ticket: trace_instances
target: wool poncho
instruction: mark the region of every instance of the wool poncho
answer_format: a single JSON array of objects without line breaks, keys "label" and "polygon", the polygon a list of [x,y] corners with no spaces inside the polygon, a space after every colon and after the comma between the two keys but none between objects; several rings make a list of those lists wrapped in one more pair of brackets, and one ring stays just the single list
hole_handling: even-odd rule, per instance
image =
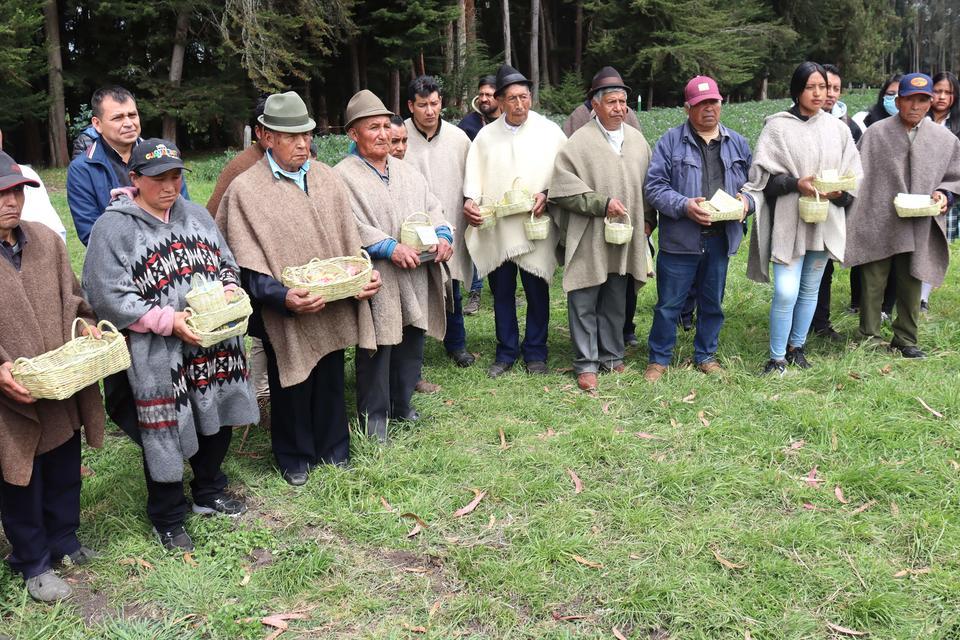
[{"label": "wool poncho", "polygon": [[[12,362],[21,357],[31,358],[61,346],[69,340],[74,319],[80,317],[93,324],[95,319],[71,267],[64,243],[56,233],[37,222],[20,222],[27,240],[23,248],[19,273],[6,259],[0,258],[0,362]],[[17,403],[0,393],[0,467],[4,481],[17,486],[27,486],[31,480],[34,458],[64,444],[83,426],[87,445],[98,448],[102,446],[105,420],[103,404],[98,385],[92,384],[68,399],[59,401],[42,399],[30,404]]]},{"label": "wool poncho", "polygon": [[[348,193],[337,173],[322,163],[312,161],[306,175],[307,193],[289,180],[276,178],[271,171],[267,157],[263,157],[252,167],[236,178],[227,189],[215,219],[241,267],[280,279],[284,267],[304,265],[314,258],[324,259],[348,255],[358,255],[363,246],[353,217]],[[264,326],[277,358],[281,386],[288,387],[303,382],[321,359],[330,353],[357,345],[367,349],[375,348],[376,342],[369,302],[352,299],[344,299],[328,303],[319,313],[309,314],[282,313],[265,306],[261,308]]]},{"label": "wool poncho", "polygon": [[[170,307],[183,312],[194,275],[217,278],[225,285],[240,285],[236,262],[206,209],[179,196],[171,208],[166,224],[142,209],[123,192],[109,206],[93,227],[83,269],[83,287],[96,314],[124,330],[154,308]],[[175,482],[183,480],[183,461],[198,452],[198,434],[213,435],[223,428],[256,422],[259,414],[249,380],[242,338],[233,338],[207,348],[188,345],[175,336],[131,331],[127,332],[132,364],[127,373],[135,402],[140,435],[148,471],[156,482]]]},{"label": "wool poncho", "polygon": [[946,216],[903,218],[897,216],[893,203],[896,193],[932,194],[936,189],[960,194],[960,140],[947,129],[927,119],[921,121],[915,140],[911,143],[905,128],[898,117],[890,117],[869,127],[860,140],[860,150],[865,174],[859,197],[852,207],[848,220],[848,240],[845,264],[854,266],[880,260],[902,253],[911,253],[910,272],[912,276],[935,287],[943,283],[949,260],[949,251],[946,236]]},{"label": "wool poncho", "polygon": [[[542,192],[548,188],[553,172],[556,156],[566,139],[559,127],[543,116],[531,111],[526,121],[515,132],[508,128],[505,115],[481,129],[468,152],[463,195],[478,202],[482,195],[498,201],[517,178],[531,193]],[[523,223],[529,216],[515,215],[501,218],[493,228],[482,230],[470,226],[465,233],[466,244],[481,277],[487,275],[509,259],[528,272],[547,280],[552,278],[557,266],[555,250],[558,240],[557,230],[552,224],[547,239],[530,241],[526,238]]]},{"label": "wool poncho", "polygon": [[[633,227],[633,237],[628,243],[621,245],[606,243],[604,235],[605,217],[563,211],[555,216],[562,230],[565,226],[563,287],[566,292],[602,284],[610,274],[628,274],[641,283],[647,281],[649,252],[644,231],[644,211],[648,208],[643,199],[643,188],[651,154],[650,146],[640,132],[624,125],[624,140],[620,155],[614,151],[594,121],[574,133],[558,154],[549,193],[552,199],[595,192],[604,197],[620,199],[628,209]],[[560,218],[566,216],[566,225]]]},{"label": "wool poncho", "polygon": [[[769,278],[769,262],[786,264],[810,251],[826,251],[832,259],[843,261],[845,252],[846,238],[845,210],[830,202],[827,220],[821,223],[807,223],[799,217],[799,193],[791,193],[778,197],[773,211],[762,193],[772,175],[785,174],[798,178],[819,174],[823,170],[836,169],[841,176],[853,174],[860,180],[863,174],[859,154],[848,127],[830,114],[820,111],[805,121],[786,111],[771,115],[766,119],[755,149],[748,182],[742,189],[757,203],[748,261],[748,277],[759,282],[767,282]],[[860,190],[849,192],[855,196]]]},{"label": "wool poncho", "polygon": [[464,233],[468,226],[463,213],[463,179],[467,155],[471,142],[464,131],[445,121],[441,124],[438,133],[429,141],[417,131],[412,118],[405,121],[410,139],[404,160],[417,168],[424,176],[431,192],[441,201],[444,219],[450,223],[454,237],[452,257],[448,263],[452,278],[459,281],[471,281],[473,269],[471,260],[464,241]]},{"label": "wool poncho", "polygon": [[216,217],[220,204],[227,189],[234,179],[251,167],[264,157],[265,149],[257,142],[249,146],[234,157],[224,168],[219,175],[213,192],[207,202],[206,207],[212,216]]},{"label": "wool poncho", "polygon": [[[385,183],[359,156],[350,154],[334,167],[346,185],[363,246],[370,246],[388,238],[400,240],[402,222],[415,212],[427,213],[434,228],[445,223],[440,202],[430,191],[422,174],[410,164],[388,156],[389,184]],[[446,315],[444,295],[445,273],[440,264],[434,262],[424,263],[414,269],[400,269],[390,259],[378,259],[373,262],[382,275],[382,288],[370,301],[376,329],[376,344],[381,345],[395,345],[401,342],[404,327],[411,326],[425,330],[430,337],[442,340],[446,329]]]}]

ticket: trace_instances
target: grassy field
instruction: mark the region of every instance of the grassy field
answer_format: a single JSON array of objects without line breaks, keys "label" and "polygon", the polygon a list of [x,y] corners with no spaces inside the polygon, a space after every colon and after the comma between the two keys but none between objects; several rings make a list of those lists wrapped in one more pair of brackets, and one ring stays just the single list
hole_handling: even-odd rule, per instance
[{"label": "grassy field", "polygon": [[[534,379],[516,371],[494,382],[483,373],[495,349],[489,293],[485,290],[481,314],[467,319],[469,349],[480,354],[478,366],[457,370],[434,341],[427,345],[426,377],[444,386],[440,394],[415,399],[424,419],[416,427],[394,430],[392,445],[383,448],[357,435],[349,469],[318,469],[302,490],[286,486],[271,463],[268,434],[255,427],[241,453],[238,433],[226,465],[232,491],[245,497],[251,511],[237,521],[191,516],[186,524],[198,547],[193,556],[166,554],[153,538],[144,511],[145,492],[138,449],[121,435],[109,436],[103,450],[84,452],[84,462],[95,474],[84,480],[81,539],[104,554],[88,568],[67,570],[77,595],[57,607],[34,604],[4,564],[0,571],[0,632],[21,639],[100,638],[107,639],[264,638],[278,629],[260,621],[271,614],[298,613],[280,638],[453,638],[808,639],[857,637],[954,639],[960,637],[960,432],[960,302],[956,269],[933,298],[919,335],[931,356],[923,363],[811,338],[808,351],[815,368],[772,379],[757,376],[766,356],[770,288],[745,280],[745,250],[731,263],[719,357],[729,372],[721,379],[708,379],[685,364],[692,353],[692,335],[680,335],[676,366],[655,387],[643,383],[646,347],[629,352],[627,373],[602,377],[597,396],[579,393],[572,378],[564,296],[557,280],[552,291],[550,375]],[[848,301],[847,271],[837,272],[833,313],[839,331],[853,337],[857,319],[842,312]],[[752,139],[770,103],[728,106],[726,119],[751,123]],[[648,332],[656,291],[650,285],[640,292],[637,319],[640,336]],[[44,173],[55,204],[67,221],[62,171]],[[644,125],[649,137],[683,116],[663,109]],[[213,186],[198,170],[189,183],[193,199],[204,202]],[[83,254],[73,235],[69,249],[78,268]],[[456,516],[478,493],[483,497],[471,514]]]}]

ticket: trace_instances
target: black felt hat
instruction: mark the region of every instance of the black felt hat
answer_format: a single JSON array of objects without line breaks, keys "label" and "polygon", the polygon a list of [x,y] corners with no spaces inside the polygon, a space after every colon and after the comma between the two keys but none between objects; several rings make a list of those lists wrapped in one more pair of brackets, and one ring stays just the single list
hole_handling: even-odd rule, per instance
[{"label": "black felt hat", "polygon": [[621,89],[629,93],[630,88],[625,85],[621,76],[617,70],[610,66],[606,66],[596,73],[592,80],[591,87],[587,95],[590,100],[597,92],[603,89]]},{"label": "black felt hat", "polygon": [[514,84],[525,84],[528,88],[532,88],[532,82],[517,70],[510,65],[504,64],[499,67],[496,76],[495,96],[499,96],[504,90],[507,87]]}]

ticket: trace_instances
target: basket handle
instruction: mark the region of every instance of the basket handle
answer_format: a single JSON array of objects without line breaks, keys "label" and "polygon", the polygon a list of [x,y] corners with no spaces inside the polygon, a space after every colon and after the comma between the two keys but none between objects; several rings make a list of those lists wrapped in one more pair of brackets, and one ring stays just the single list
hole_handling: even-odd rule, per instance
[{"label": "basket handle", "polygon": [[371,258],[369,254],[365,249],[361,248],[360,255],[360,257],[364,258],[368,264],[368,265],[372,267],[372,262]]},{"label": "basket handle", "polygon": [[103,333],[104,329],[107,329],[115,333],[120,333],[119,329],[115,325],[109,321],[105,320],[101,320],[97,325],[97,328]]},{"label": "basket handle", "polygon": [[81,332],[89,329],[91,325],[82,318],[76,317],[73,322],[71,332],[71,339],[76,339],[79,335],[77,331],[78,323],[83,325]]},{"label": "basket handle", "polygon": [[418,217],[428,224],[430,223],[430,218],[426,212],[419,211],[411,214],[404,219],[404,222],[415,222],[419,221],[413,219]]},{"label": "basket handle", "polygon": [[522,185],[520,176],[517,176],[513,181],[511,186],[511,190],[516,190],[520,189]]},{"label": "basket handle", "polygon": [[[628,212],[624,212],[620,217],[624,217],[627,221],[627,225],[632,226],[632,220]],[[604,221],[605,225],[612,224],[609,216],[604,216]]]}]

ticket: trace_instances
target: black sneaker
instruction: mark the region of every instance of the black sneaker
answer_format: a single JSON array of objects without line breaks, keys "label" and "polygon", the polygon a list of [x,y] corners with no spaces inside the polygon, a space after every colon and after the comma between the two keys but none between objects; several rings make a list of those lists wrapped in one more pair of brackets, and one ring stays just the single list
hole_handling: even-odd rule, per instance
[{"label": "black sneaker", "polygon": [[194,550],[194,546],[192,540],[182,525],[181,525],[168,530],[160,531],[155,528],[154,531],[157,535],[162,545],[169,551],[182,551],[189,552]]},{"label": "black sneaker", "polygon": [[804,350],[802,346],[786,350],[786,362],[803,369],[808,369],[813,367],[805,357]]},{"label": "black sneaker", "polygon": [[831,325],[825,328],[814,330],[815,335],[830,342],[845,342],[845,340],[841,334],[835,330]]},{"label": "black sneaker", "polygon": [[465,349],[463,349],[456,351],[448,351],[447,354],[459,368],[467,368],[474,364],[475,360],[475,357]]},{"label": "black sneaker", "polygon": [[921,313],[926,314],[929,312],[929,306],[928,301],[922,300],[921,299],[920,308]]},{"label": "black sneaker", "polygon": [[200,502],[194,502],[192,506],[192,512],[203,515],[223,515],[229,517],[237,517],[246,512],[247,508],[243,501],[223,495],[221,495],[211,500],[207,500]]},{"label": "black sneaker", "polygon": [[916,346],[905,346],[891,345],[889,349],[899,351],[904,358],[915,359],[924,359],[927,355]]},{"label": "black sneaker", "polygon": [[767,375],[773,373],[783,376],[786,369],[786,361],[770,359],[766,364],[761,374],[762,375]]},{"label": "black sneaker", "polygon": [[692,330],[694,323],[694,319],[693,314],[687,315],[681,314],[678,319],[678,325],[682,328],[684,332],[688,332]]}]

